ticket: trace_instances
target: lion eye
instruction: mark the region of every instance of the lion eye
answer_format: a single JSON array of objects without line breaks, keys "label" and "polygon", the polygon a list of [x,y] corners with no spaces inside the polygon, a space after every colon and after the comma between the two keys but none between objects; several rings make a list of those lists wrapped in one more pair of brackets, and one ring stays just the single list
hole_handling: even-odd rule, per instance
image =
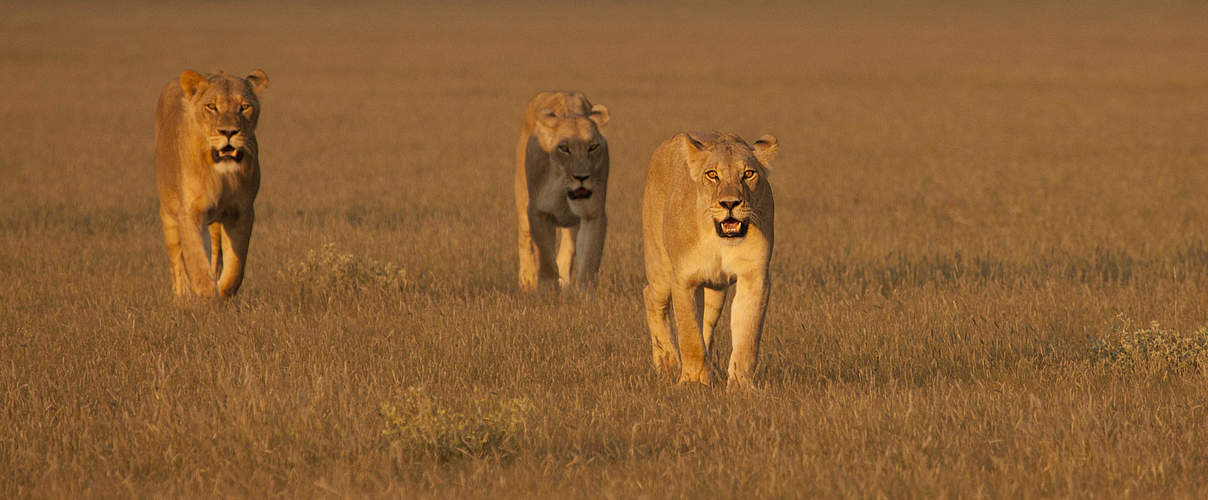
[{"label": "lion eye", "polygon": [[718,173],[714,170],[710,170],[705,173],[706,177],[711,180],[716,181],[719,179]]},{"label": "lion eye", "polygon": [[239,109],[241,113],[250,111],[252,107],[251,105],[244,103],[242,105],[241,103]]},{"label": "lion eye", "polygon": [[559,152],[563,154],[569,154],[570,152],[568,146],[564,144],[561,144],[557,146],[558,153]]},{"label": "lion eye", "polygon": [[207,103],[205,106],[206,109],[212,112],[217,112],[217,108],[216,104],[212,103]]},{"label": "lion eye", "polygon": [[756,176],[756,172],[753,170],[746,170],[743,175],[743,179],[747,180],[752,179]]},{"label": "lion eye", "polygon": [[600,145],[598,144],[591,144],[588,149],[589,152],[594,152],[599,149]]}]

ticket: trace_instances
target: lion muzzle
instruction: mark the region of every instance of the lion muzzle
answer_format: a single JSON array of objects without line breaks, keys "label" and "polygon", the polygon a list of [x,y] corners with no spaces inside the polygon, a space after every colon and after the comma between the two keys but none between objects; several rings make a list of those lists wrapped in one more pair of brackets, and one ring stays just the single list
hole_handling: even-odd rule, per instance
[{"label": "lion muzzle", "polygon": [[736,219],[732,215],[721,221],[714,221],[716,231],[719,237],[724,238],[741,238],[745,236],[748,230],[749,225],[749,221]]},{"label": "lion muzzle", "polygon": [[238,128],[219,128],[214,131],[219,135],[210,135],[209,140],[211,147],[211,160],[216,164],[228,161],[232,161],[237,163],[242,162],[244,155],[242,148],[245,142],[241,134],[242,131]]},{"label": "lion muzzle", "polygon": [[237,163],[243,161],[244,153],[233,146],[229,144],[220,148],[211,148],[211,161],[216,164],[228,161],[232,161]]},{"label": "lion muzzle", "polygon": [[578,187],[572,189],[568,188],[567,193],[567,197],[572,200],[578,200],[590,198],[593,193],[593,191],[587,187],[587,180],[590,179],[590,175],[572,175],[571,177],[577,181],[578,181]]},{"label": "lion muzzle", "polygon": [[725,197],[717,203],[726,211],[726,217],[720,221],[714,220],[715,229],[718,235],[723,238],[740,238],[746,235],[749,224],[747,217],[743,217],[741,220],[735,216],[735,212],[743,202],[736,197]]}]

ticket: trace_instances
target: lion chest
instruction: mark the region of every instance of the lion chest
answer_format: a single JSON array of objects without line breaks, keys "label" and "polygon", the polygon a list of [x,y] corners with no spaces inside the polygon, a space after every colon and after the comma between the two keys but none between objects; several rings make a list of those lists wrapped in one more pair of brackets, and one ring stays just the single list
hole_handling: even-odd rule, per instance
[{"label": "lion chest", "polygon": [[558,225],[564,227],[579,224],[579,217],[573,213],[566,197],[565,190],[560,183],[547,182],[537,188],[531,201],[531,206],[535,211],[552,219]]},{"label": "lion chest", "polygon": [[681,255],[672,257],[678,281],[720,289],[733,284],[744,276],[757,276],[765,274],[770,255],[770,246],[756,228],[752,227],[750,232],[741,242],[729,243],[709,234],[702,235],[696,244],[684,249]]},{"label": "lion chest", "polygon": [[568,200],[564,179],[559,175],[552,173],[543,178],[541,182],[534,186],[530,191],[532,195],[530,206],[536,212],[553,220],[556,225],[562,227],[569,227],[579,225],[583,219],[595,219],[603,214],[603,208],[602,203],[603,193],[598,193],[590,198],[583,200]]},{"label": "lion chest", "polygon": [[255,170],[255,165],[247,164],[241,165],[233,164],[208,165],[206,169],[201,171],[199,177],[191,182],[185,178],[183,189],[193,211],[203,212],[208,223],[237,217],[248,210],[258,190],[259,180]]}]

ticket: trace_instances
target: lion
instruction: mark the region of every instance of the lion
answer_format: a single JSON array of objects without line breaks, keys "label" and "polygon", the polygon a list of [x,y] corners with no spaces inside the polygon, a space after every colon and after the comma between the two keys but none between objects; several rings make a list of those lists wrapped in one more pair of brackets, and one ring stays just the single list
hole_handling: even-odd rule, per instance
[{"label": "lion", "polygon": [[530,101],[524,113],[517,151],[517,163],[514,187],[518,219],[519,275],[520,288],[525,291],[561,286],[576,289],[588,289],[594,286],[603,251],[607,222],[605,207],[609,169],[608,143],[599,131],[609,121],[609,112],[604,105],[592,105],[582,93],[569,91],[541,92]]},{"label": "lion", "polygon": [[259,99],[269,84],[268,76],[258,68],[242,79],[222,72],[204,75],[189,69],[165,86],[158,100],[156,126],[156,179],[163,231],[169,257],[173,292],[178,297],[191,293],[209,299],[227,299],[236,294],[242,282],[254,219],[254,201],[260,185],[259,149],[255,131],[261,111]]},{"label": "lion", "polygon": [[[758,351],[770,289],[768,268],[774,241],[774,202],[767,172],[778,150],[777,137],[767,133],[750,146],[734,133],[679,133],[659,146],[649,163],[642,203],[642,224],[647,286],[643,289],[655,369],[673,374],[677,363],[680,369],[679,383],[713,384],[713,376],[708,362],[713,332],[725,301],[727,289],[735,288],[731,311],[732,352],[728,371],[727,388],[753,388]],[[668,306],[672,306],[676,338],[673,343]]]}]

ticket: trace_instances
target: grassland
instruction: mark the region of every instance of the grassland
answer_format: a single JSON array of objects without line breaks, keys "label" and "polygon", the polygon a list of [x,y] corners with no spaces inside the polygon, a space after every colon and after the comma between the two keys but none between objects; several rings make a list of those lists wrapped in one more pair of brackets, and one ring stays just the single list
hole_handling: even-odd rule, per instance
[{"label": "grassland", "polygon": [[[1037,4],[974,8],[943,3],[873,1],[836,6],[604,3],[567,6],[246,4],[242,3],[11,4],[0,21],[0,355],[0,496],[6,497],[779,497],[1208,497],[1208,240],[1208,9],[1196,2]],[[653,375],[641,303],[640,194],[645,163],[656,144],[679,130],[711,128],[780,136],[781,156],[772,180],[779,212],[772,292],[756,395],[674,385]],[[264,174],[247,280],[238,299],[220,307],[178,306],[171,298],[151,172],[154,101],[163,84],[186,68],[246,72],[258,66],[272,78],[260,127]],[[593,297],[520,295],[516,290],[511,165],[521,109],[529,96],[548,88],[577,88],[611,110],[610,229],[599,290]]]}]

